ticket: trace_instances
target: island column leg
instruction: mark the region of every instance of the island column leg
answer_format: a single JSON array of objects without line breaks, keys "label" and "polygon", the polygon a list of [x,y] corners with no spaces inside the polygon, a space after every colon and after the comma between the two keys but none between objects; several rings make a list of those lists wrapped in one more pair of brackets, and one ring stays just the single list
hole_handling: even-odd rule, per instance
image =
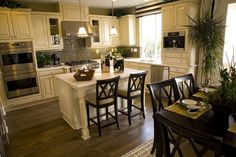
[{"label": "island column leg", "polygon": [[82,139],[86,140],[90,138],[91,138],[88,127],[87,126],[87,117],[85,104],[84,95],[85,97],[85,92],[84,90],[80,90],[79,93],[79,101],[80,117],[81,121],[82,133]]}]

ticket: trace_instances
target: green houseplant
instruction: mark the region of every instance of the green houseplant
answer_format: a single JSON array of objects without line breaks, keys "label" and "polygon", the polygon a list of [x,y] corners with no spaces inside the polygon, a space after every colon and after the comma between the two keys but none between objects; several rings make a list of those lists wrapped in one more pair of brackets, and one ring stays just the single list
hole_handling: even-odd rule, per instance
[{"label": "green houseplant", "polygon": [[0,0],[0,7],[15,8],[26,8],[26,5],[25,5],[14,0]]},{"label": "green houseplant", "polygon": [[215,92],[210,94],[209,97],[209,103],[219,106],[222,105],[228,105],[235,113],[236,105],[236,64],[233,58],[229,66],[229,68],[221,68],[220,71],[220,81],[221,85]]},{"label": "green houseplant", "polygon": [[52,59],[51,58],[48,54],[40,52],[38,52],[36,56],[37,58],[37,63],[38,67],[42,67],[46,65],[50,65],[52,63]]},{"label": "green houseplant", "polygon": [[216,18],[215,16],[214,7],[215,1],[213,0],[210,12],[207,12],[201,17],[196,18],[198,19],[194,19],[189,16],[190,21],[194,24],[188,26],[190,30],[189,36],[190,34],[190,40],[198,46],[198,48],[202,48],[203,50],[203,59],[201,63],[200,63],[202,68],[201,71],[201,76],[205,75],[205,85],[208,85],[212,74],[214,74],[218,68],[219,64],[221,61],[222,57],[221,52],[224,44],[223,31],[225,26],[222,23],[224,19],[225,18],[221,17]]}]

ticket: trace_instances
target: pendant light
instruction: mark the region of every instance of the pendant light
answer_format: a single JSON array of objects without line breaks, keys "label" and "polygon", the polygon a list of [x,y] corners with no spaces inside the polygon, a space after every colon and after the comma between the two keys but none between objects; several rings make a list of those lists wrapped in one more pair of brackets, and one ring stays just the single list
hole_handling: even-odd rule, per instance
[{"label": "pendant light", "polygon": [[113,10],[113,1],[115,0],[112,0],[112,26],[110,31],[110,35],[113,36],[119,35],[118,34],[118,33],[115,27],[114,28],[113,17],[113,13],[114,15]]},{"label": "pendant light", "polygon": [[[82,24],[79,28],[77,36],[80,37],[87,37],[88,35],[86,30],[83,24],[82,22]],[[79,0],[80,10],[80,19],[82,19],[82,16],[81,9],[82,11],[81,6],[81,0]]]}]

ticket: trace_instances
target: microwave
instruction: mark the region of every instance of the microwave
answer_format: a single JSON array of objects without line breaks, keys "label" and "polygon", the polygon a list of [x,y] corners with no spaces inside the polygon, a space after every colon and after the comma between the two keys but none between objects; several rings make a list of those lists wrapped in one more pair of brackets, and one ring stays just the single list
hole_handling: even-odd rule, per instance
[{"label": "microwave", "polygon": [[164,32],[163,37],[163,49],[170,50],[175,50],[184,51],[185,49],[185,32],[183,31],[179,31],[181,32]]}]

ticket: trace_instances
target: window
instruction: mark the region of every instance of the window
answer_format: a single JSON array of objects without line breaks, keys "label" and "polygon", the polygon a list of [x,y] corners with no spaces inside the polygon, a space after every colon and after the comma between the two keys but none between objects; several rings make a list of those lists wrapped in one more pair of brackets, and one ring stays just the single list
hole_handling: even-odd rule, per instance
[{"label": "window", "polygon": [[228,5],[227,16],[226,23],[225,40],[224,52],[223,63],[225,67],[229,66],[229,65],[228,61],[231,62],[234,55],[234,60],[236,63],[236,39],[235,41],[236,33],[236,23],[235,19],[236,15],[236,3],[233,3]]},{"label": "window", "polygon": [[161,21],[161,14],[154,14],[156,15],[151,15],[142,17],[139,19],[140,27],[140,43],[141,47],[140,56],[141,58],[146,59],[154,60],[161,57],[161,29],[162,24]]}]

